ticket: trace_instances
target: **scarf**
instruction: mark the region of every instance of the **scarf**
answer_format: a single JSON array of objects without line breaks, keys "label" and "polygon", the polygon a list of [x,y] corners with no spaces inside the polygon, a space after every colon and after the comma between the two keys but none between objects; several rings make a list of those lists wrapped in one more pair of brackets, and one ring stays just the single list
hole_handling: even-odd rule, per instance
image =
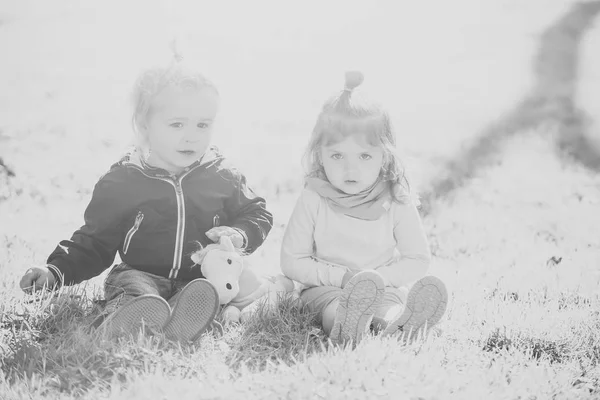
[{"label": "scarf", "polygon": [[364,220],[376,220],[389,210],[391,197],[387,182],[384,182],[379,179],[370,187],[356,194],[348,194],[336,188],[328,181],[318,178],[308,178],[306,181],[307,188],[315,192],[327,200],[330,207],[337,212],[352,217]]}]

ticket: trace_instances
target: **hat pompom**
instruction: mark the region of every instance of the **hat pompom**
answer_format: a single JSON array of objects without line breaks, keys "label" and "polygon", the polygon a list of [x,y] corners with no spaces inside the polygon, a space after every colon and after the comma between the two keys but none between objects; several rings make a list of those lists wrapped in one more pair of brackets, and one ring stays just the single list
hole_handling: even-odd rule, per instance
[{"label": "hat pompom", "polygon": [[359,71],[347,71],[345,74],[345,90],[349,90],[351,91],[360,85],[364,80],[364,75]]}]

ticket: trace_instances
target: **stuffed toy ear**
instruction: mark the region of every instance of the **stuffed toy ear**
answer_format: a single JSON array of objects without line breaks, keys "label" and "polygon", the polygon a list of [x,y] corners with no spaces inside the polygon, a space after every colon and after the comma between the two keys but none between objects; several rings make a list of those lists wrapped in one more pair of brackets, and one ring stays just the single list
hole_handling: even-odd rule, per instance
[{"label": "stuffed toy ear", "polygon": [[230,238],[226,236],[222,236],[219,242],[223,250],[231,252],[235,252],[235,248]]},{"label": "stuffed toy ear", "polygon": [[221,248],[221,244],[209,244],[206,246],[202,246],[201,242],[197,242],[200,248],[200,249],[191,254],[190,258],[195,264],[200,265],[201,265],[205,257],[208,252],[214,249]]},{"label": "stuffed toy ear", "polygon": [[208,247],[209,245],[205,247],[199,242],[195,242],[199,245],[200,249],[191,254],[190,258],[191,258],[194,263],[198,265],[201,265],[208,251]]},{"label": "stuffed toy ear", "polygon": [[232,252],[236,252],[235,248],[229,237],[224,236],[219,239],[219,244],[210,244],[203,248],[200,243],[201,249],[191,254],[191,259],[194,263],[198,265],[202,265],[203,260],[208,252],[213,249],[218,248],[222,249],[223,251]]}]

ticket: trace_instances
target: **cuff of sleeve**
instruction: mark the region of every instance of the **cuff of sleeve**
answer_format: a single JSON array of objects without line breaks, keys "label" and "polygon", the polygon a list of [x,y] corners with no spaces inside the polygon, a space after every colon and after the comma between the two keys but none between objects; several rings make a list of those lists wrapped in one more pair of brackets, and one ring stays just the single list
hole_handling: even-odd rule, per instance
[{"label": "cuff of sleeve", "polygon": [[330,279],[332,286],[339,287],[341,288],[343,281],[344,276],[347,271],[347,269],[338,266],[332,265],[330,265],[330,269],[329,273],[330,275]]},{"label": "cuff of sleeve", "polygon": [[46,266],[50,271],[54,277],[55,278],[56,286],[59,287],[64,286],[64,274],[54,265],[50,264],[46,264]]},{"label": "cuff of sleeve", "polygon": [[389,278],[389,275],[392,270],[389,266],[384,266],[375,270],[380,274],[383,279],[384,283],[386,287],[397,287],[397,286],[393,284]]},{"label": "cuff of sleeve", "polygon": [[236,227],[234,227],[232,228],[239,232],[243,239],[243,243],[241,248],[242,250],[246,250],[248,246],[248,238],[246,233],[243,229]]}]

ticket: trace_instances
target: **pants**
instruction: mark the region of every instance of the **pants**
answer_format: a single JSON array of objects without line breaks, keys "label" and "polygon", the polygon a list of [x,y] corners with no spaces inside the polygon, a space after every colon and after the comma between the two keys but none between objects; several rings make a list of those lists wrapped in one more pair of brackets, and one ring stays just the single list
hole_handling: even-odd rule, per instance
[{"label": "pants", "polygon": [[[306,305],[311,312],[317,313],[318,317],[323,323],[323,327],[327,334],[333,324],[332,318],[336,315],[334,313],[342,293],[342,289],[338,287],[328,286],[320,286],[306,289],[301,292],[300,297],[301,301]],[[377,330],[385,328],[403,309],[409,289],[404,287],[400,288],[386,287],[383,301],[380,307],[376,310],[372,323],[373,327]]]},{"label": "pants", "polygon": [[147,294],[151,294],[159,296],[163,298],[173,307],[181,290],[190,281],[174,280],[134,269],[124,263],[122,263],[112,269],[105,280],[104,286],[106,305],[103,313],[105,316],[114,312],[120,307],[136,297]]}]

